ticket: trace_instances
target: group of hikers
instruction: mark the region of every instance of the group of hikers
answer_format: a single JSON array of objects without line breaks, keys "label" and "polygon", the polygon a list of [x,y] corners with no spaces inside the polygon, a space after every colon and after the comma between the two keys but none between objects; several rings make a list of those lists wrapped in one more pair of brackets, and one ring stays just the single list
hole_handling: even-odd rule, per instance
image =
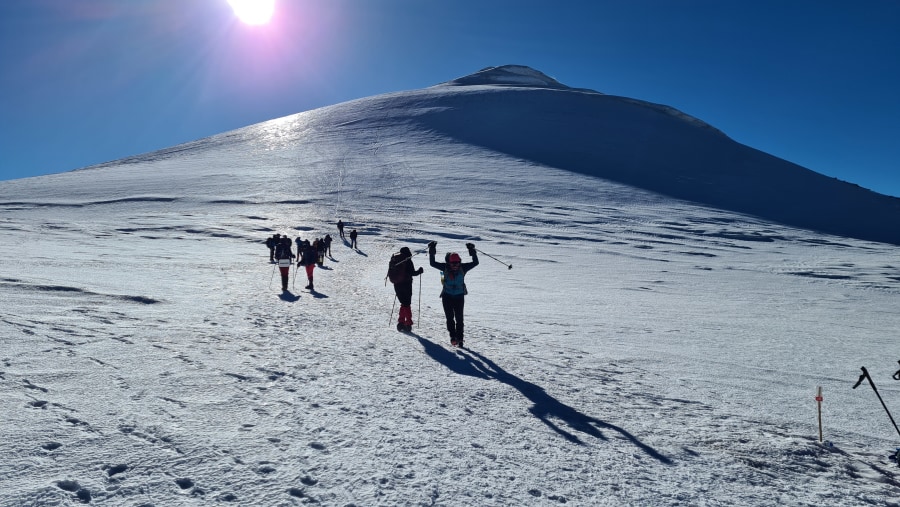
[{"label": "group of hikers", "polygon": [[[266,240],[266,244],[270,251],[270,262],[277,264],[280,269],[282,290],[288,290],[289,271],[295,258],[298,260],[297,267],[305,267],[308,283],[305,288],[311,291],[314,290],[314,280],[313,273],[316,266],[323,267],[326,256],[331,257],[331,248],[332,238],[327,233],[324,238],[317,238],[312,241],[298,237],[293,241],[286,235],[275,234]],[[297,249],[297,255],[293,253],[292,246],[295,241]]]},{"label": "group of hikers", "polygon": [[[444,262],[436,262],[437,241],[431,241],[427,247],[430,266],[441,272],[442,291],[440,295],[452,346],[464,347],[464,306],[466,293],[465,274],[479,264],[474,243],[466,243],[466,247],[471,258],[470,262],[463,263],[460,255],[455,252],[448,252],[444,257]],[[322,238],[316,238],[311,242],[298,236],[293,242],[287,235],[275,234],[265,241],[270,251],[270,262],[277,264],[281,274],[282,290],[288,291],[289,269],[297,258],[297,267],[305,266],[308,284],[305,288],[311,291],[315,290],[313,273],[316,266],[323,267],[326,256],[331,257],[331,236],[327,234]],[[392,255],[389,264],[387,278],[392,282],[400,307],[397,324],[398,331],[409,332],[413,325],[411,304],[413,292],[413,278],[424,273],[424,269],[415,267],[412,260],[414,255],[408,247],[402,247],[399,252]],[[349,234],[351,248],[357,249],[357,232],[354,228]],[[344,223],[339,220],[337,224],[340,237],[344,238]],[[293,254],[292,247],[296,243],[297,255]]]}]

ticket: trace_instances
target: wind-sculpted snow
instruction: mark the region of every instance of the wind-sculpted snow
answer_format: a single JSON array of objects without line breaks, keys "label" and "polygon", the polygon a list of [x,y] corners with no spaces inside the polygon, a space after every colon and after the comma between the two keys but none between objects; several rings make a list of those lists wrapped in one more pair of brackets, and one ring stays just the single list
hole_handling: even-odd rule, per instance
[{"label": "wind-sculpted snow", "polygon": [[[283,118],[167,152],[63,175],[0,183],[0,405],[0,454],[0,505],[454,505],[896,505],[900,468],[887,457],[898,437],[873,392],[851,387],[865,365],[891,409],[900,401],[895,380],[900,276],[897,246],[826,234],[686,201],[461,141],[442,129],[422,130],[457,100],[434,101],[430,94],[459,94],[459,104],[495,100],[466,86],[369,99]],[[441,305],[439,273],[428,265],[425,245],[435,239],[439,256],[473,242],[485,254],[466,278],[466,351],[449,346]],[[310,238],[332,234],[332,255],[315,274],[315,292],[304,290],[303,273],[282,293],[263,241],[274,233]],[[414,282],[413,333],[394,331],[397,307],[385,279],[388,258],[403,245],[426,272]],[[818,443],[815,387],[824,386],[824,443]],[[338,218],[360,233],[358,250],[336,235]],[[648,109],[647,113],[682,123],[672,115]]]}]

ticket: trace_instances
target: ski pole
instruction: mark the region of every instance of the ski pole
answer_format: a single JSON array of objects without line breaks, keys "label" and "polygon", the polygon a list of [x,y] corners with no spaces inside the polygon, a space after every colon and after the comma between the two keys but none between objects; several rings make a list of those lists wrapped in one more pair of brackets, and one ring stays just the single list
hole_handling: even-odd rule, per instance
[{"label": "ski pole", "polygon": [[882,398],[878,392],[876,387],[869,374],[865,367],[862,367],[862,373],[859,378],[857,382],[853,387],[855,390],[861,383],[866,378],[873,389],[875,393],[888,415],[891,421],[900,436],[900,429],[897,425]]},{"label": "ski pole", "polygon": [[392,306],[391,312],[389,318],[389,327],[391,326],[393,313],[394,308],[396,304],[397,300],[396,293],[395,296]]},{"label": "ski pole", "polygon": [[422,279],[421,274],[419,278],[420,282],[418,300],[418,314],[417,321],[419,321],[420,323],[421,317],[421,295],[422,283]]},{"label": "ski pole", "polygon": [[296,290],[295,287],[295,282],[297,274],[297,273],[299,270],[299,266],[295,266],[297,267],[294,267],[294,273],[292,281],[292,290]]},{"label": "ski pole", "polygon": [[499,260],[495,257],[491,256],[491,255],[476,248],[475,250],[478,252],[483,254],[504,265],[508,267],[508,269],[512,270],[512,265]]},{"label": "ski pole", "polygon": [[268,288],[271,289],[271,284],[274,278],[274,276],[276,269],[277,265],[276,263],[273,267],[272,274],[270,278],[270,282]]}]

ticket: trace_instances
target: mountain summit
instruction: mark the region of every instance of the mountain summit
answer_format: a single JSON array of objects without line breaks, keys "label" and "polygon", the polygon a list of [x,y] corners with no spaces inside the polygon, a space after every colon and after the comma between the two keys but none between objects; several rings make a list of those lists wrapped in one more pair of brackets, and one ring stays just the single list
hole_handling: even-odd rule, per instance
[{"label": "mountain summit", "polygon": [[[461,141],[545,165],[602,178],[700,204],[750,215],[791,226],[860,239],[900,244],[900,229],[887,224],[900,223],[900,200],[829,177],[739,143],[705,122],[669,106],[569,87],[528,66],[509,65],[489,68],[427,89],[432,108],[417,118],[426,128],[443,133]],[[455,90],[441,95],[438,90]]]},{"label": "mountain summit", "polygon": [[443,83],[437,86],[466,86],[483,85],[529,87],[568,90],[572,89],[541,72],[527,66],[517,65],[504,65],[493,67],[487,67],[475,73]]},{"label": "mountain summit", "polygon": [[[347,138],[347,146],[378,144],[389,138],[406,147],[410,139],[426,137],[439,144],[449,139],[465,153],[486,150],[511,157],[526,167],[540,166],[578,173],[713,208],[754,216],[768,221],[829,234],[900,245],[900,199],[883,195],[824,175],[738,143],[708,123],[669,106],[567,86],[528,66],[505,65],[492,67],[427,88],[363,98],[267,122],[152,153],[106,164],[97,168],[183,157],[223,148],[246,149],[259,154],[277,149],[294,159],[309,141],[310,132],[320,131]],[[377,157],[370,160],[364,149],[357,164],[359,172],[376,171],[386,163]],[[328,167],[344,164],[345,156],[329,161],[310,155],[316,163]],[[422,154],[396,153],[405,166],[410,158],[422,161]],[[245,170],[265,172],[265,157]],[[143,188],[155,186],[149,173],[141,176]],[[310,162],[297,158],[299,170]],[[134,185],[134,174],[121,185]],[[222,179],[223,192],[232,192]]]}]

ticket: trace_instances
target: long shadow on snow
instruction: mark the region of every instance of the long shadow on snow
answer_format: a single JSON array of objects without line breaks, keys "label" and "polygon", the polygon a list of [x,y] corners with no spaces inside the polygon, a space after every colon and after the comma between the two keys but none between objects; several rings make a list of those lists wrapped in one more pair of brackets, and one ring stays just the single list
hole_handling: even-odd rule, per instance
[{"label": "long shadow on snow", "polygon": [[609,440],[600,429],[607,429],[617,432],[651,457],[665,464],[672,464],[672,460],[641,441],[625,429],[584,414],[554,398],[539,386],[513,375],[479,353],[466,349],[464,353],[457,354],[414,333],[409,333],[417,338],[427,354],[435,360],[456,373],[491,380],[500,381],[516,389],[535,404],[528,410],[549,427],[571,442],[584,445],[578,435],[555,424],[553,420],[563,421],[572,429],[605,441]]},{"label": "long shadow on snow", "polygon": [[470,358],[461,356],[449,351],[441,345],[432,342],[414,333],[407,333],[417,338],[428,356],[442,364],[455,373],[489,380],[493,377],[489,373],[482,365],[472,361]]}]

